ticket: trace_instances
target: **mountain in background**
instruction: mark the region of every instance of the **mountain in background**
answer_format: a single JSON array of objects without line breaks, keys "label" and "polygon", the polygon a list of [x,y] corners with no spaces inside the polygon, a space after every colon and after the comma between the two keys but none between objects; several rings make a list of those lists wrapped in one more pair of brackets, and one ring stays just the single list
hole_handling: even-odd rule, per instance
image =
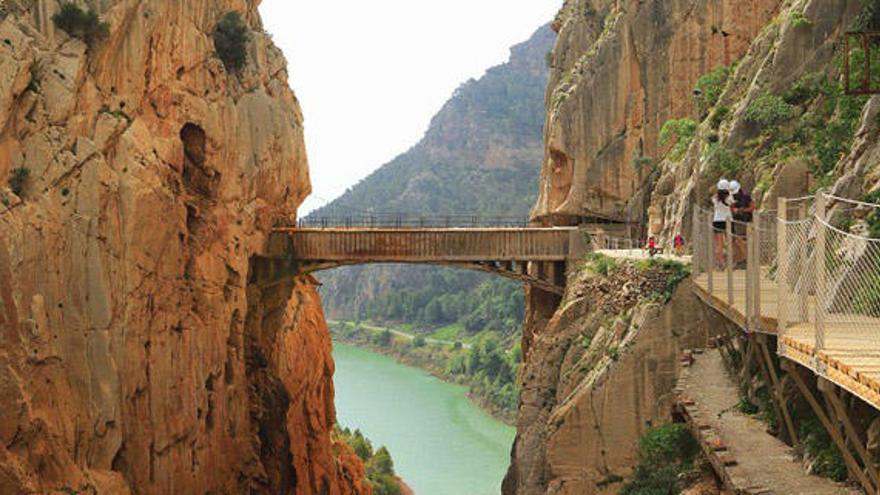
[{"label": "mountain in background", "polygon": [[[544,97],[548,76],[546,57],[554,42],[555,35],[548,25],[542,27],[527,41],[512,48],[509,62],[489,69],[479,80],[472,79],[461,85],[432,121],[423,139],[409,150],[380,168],[329,204],[312,212],[306,219],[388,213],[434,216],[446,214],[478,214],[484,216],[527,216],[537,197],[537,187],[543,152]],[[339,320],[371,319],[375,321],[400,322],[430,326],[456,325],[472,333],[490,329],[508,334],[518,328],[522,317],[522,296],[517,283],[479,273],[425,266],[374,265],[341,268],[319,274],[323,284],[321,292],[328,318]]]}]

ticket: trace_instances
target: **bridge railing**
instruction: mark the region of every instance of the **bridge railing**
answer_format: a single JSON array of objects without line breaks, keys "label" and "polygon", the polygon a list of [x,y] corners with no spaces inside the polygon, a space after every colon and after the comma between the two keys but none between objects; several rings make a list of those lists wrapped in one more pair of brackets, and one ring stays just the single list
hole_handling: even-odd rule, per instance
[{"label": "bridge railing", "polygon": [[311,228],[446,228],[511,227],[524,228],[529,226],[529,218],[521,216],[485,215],[456,214],[420,215],[387,213],[371,214],[319,216],[309,216],[298,220],[297,226]]}]

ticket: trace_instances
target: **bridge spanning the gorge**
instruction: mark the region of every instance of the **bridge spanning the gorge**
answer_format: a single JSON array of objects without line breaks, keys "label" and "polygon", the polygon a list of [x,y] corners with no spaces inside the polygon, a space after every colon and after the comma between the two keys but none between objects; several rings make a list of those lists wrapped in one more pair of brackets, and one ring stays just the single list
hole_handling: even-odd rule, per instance
[{"label": "bridge spanning the gorge", "polygon": [[[880,477],[866,439],[854,425],[844,401],[855,396],[875,411],[880,410],[880,240],[853,234],[830,219],[843,223],[869,220],[872,214],[880,222],[880,206],[820,195],[792,200],[779,199],[779,209],[761,212],[750,225],[731,224],[717,237],[713,230],[711,212],[695,209],[689,243],[695,293],[704,303],[743,330],[737,341],[743,345],[728,351],[742,354],[744,370],[758,369],[772,388],[770,396],[788,440],[797,445],[798,435],[783,393],[787,383],[793,383],[837,445],[851,475],[869,493],[879,493]],[[640,253],[644,243],[609,236],[610,226],[534,228],[519,220],[483,219],[471,217],[366,218],[314,219],[294,227],[274,229],[267,262],[256,266],[254,278],[266,281],[348,265],[375,263],[412,263],[442,265],[482,271],[513,279],[559,296],[564,292],[566,268],[592,250],[625,257]]]},{"label": "bridge spanning the gorge", "polygon": [[[440,265],[482,271],[522,282],[536,288],[561,296],[564,290],[566,267],[571,260],[580,259],[589,249],[583,230],[575,227],[530,227],[513,220],[485,219],[469,216],[457,218],[442,216],[429,219],[422,217],[416,220],[393,217],[386,219],[369,218],[321,219],[295,227],[275,229],[269,256],[276,261],[263,269],[276,273],[310,273],[342,266],[375,263],[407,263]],[[258,274],[262,279],[273,278],[271,274]],[[484,226],[496,222],[503,225]]]}]

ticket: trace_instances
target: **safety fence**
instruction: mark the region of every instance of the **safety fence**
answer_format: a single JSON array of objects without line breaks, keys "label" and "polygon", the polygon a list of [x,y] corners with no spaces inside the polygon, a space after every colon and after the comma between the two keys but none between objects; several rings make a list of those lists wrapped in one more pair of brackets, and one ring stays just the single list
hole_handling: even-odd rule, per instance
[{"label": "safety fence", "polygon": [[358,214],[317,216],[311,215],[298,220],[297,226],[307,228],[433,228],[519,227],[524,228],[529,226],[529,218],[521,216],[454,214],[421,215],[389,213],[385,212],[373,214]]},{"label": "safety fence", "polygon": [[872,226],[880,232],[880,206],[821,193],[811,197],[778,200],[777,209],[756,213],[752,222],[742,223],[730,220],[713,225],[711,212],[700,208],[694,210],[691,238],[694,270],[697,282],[712,296],[744,316],[742,323],[748,331],[777,333],[781,352],[799,352],[802,362],[821,374],[824,365],[819,357],[829,354],[867,355],[876,356],[880,367],[880,239],[872,238]]}]

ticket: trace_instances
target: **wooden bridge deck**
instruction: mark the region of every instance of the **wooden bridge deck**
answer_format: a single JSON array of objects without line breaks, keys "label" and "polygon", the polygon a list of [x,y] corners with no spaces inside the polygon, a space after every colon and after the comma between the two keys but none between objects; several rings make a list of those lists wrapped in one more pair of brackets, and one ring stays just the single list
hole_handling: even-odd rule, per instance
[{"label": "wooden bridge deck", "polygon": [[[823,349],[815,353],[815,328],[812,323],[796,322],[788,325],[784,334],[778,338],[779,354],[813,370],[814,353],[826,378],[863,399],[874,407],[880,410],[880,336],[861,331],[850,322],[851,318],[844,321],[839,317],[828,319],[825,324],[825,344]],[[708,274],[704,273],[695,277],[695,289],[699,298],[723,315],[743,328],[747,328],[745,315],[746,270],[734,270],[732,274],[733,286],[733,305],[728,301],[727,273],[718,271],[713,274],[713,291],[709,291]],[[762,273],[761,284],[760,321],[753,330],[778,335],[778,290],[775,282]],[[812,301],[805,301],[802,310],[799,301],[794,304],[790,301],[786,309],[787,314],[794,315],[800,311],[811,311]]]}]

